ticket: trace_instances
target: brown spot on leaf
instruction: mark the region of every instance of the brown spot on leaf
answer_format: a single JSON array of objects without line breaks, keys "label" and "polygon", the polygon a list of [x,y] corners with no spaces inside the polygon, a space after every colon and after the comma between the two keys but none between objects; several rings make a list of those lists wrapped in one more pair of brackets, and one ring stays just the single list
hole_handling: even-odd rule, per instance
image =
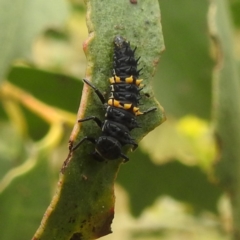
[{"label": "brown spot on leaf", "polygon": [[75,223],[75,218],[70,217],[69,221],[67,222],[70,223]]},{"label": "brown spot on leaf", "polygon": [[82,240],[82,234],[80,233],[74,233],[72,237],[71,236],[70,240]]},{"label": "brown spot on leaf", "polygon": [[137,0],[130,0],[130,3],[135,4],[137,4]]},{"label": "brown spot on leaf", "polygon": [[87,40],[83,42],[83,48],[84,52],[86,52],[88,44],[88,40]]},{"label": "brown spot on leaf", "polygon": [[111,224],[114,217],[114,208],[113,208],[108,212],[108,216],[107,216],[102,219],[106,221],[102,224],[101,230],[100,228],[97,232],[96,230],[96,234],[95,236],[96,238],[100,238],[101,237],[109,234],[112,233],[111,228]]},{"label": "brown spot on leaf", "polygon": [[88,178],[86,175],[83,174],[81,175],[82,179],[86,181]]}]

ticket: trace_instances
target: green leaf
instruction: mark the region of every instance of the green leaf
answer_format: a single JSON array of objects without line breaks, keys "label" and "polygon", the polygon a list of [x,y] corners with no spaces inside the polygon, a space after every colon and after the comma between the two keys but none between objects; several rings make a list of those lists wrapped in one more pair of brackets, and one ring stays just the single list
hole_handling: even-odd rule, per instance
[{"label": "green leaf", "polygon": [[11,70],[8,75],[8,80],[15,85],[18,86],[31,94],[38,99],[50,105],[72,112],[76,112],[79,104],[78,102],[81,95],[82,89],[83,84],[81,80],[73,77],[58,73],[54,73],[34,68],[31,68],[14,66]]},{"label": "green leaf", "polygon": [[[5,133],[12,133],[11,137],[15,138],[21,135],[14,129],[16,128],[9,129],[9,125],[5,124],[5,131],[0,131],[1,137],[5,138],[6,142],[3,143],[4,147],[0,146],[0,159],[1,169],[5,170],[5,172],[1,172],[0,187],[0,198],[1,204],[0,208],[1,216],[5,221],[0,221],[1,232],[0,233],[0,238],[5,240],[26,239],[30,239],[41,219],[42,213],[49,203],[52,192],[52,186],[57,183],[56,173],[52,171],[53,161],[50,162],[50,153],[59,143],[63,134],[62,123],[52,124],[49,132],[41,141],[31,144],[30,141],[25,145],[17,139],[9,139],[9,136],[5,136]],[[30,149],[32,151],[26,151]]]},{"label": "green leaf", "polygon": [[209,47],[209,40],[207,24],[207,14],[209,3],[208,1],[176,0],[171,1],[159,0],[161,6],[163,31],[166,44],[166,49],[161,58],[153,84],[156,97],[160,100],[169,115],[176,117],[181,117],[187,114],[191,114],[196,115],[202,118],[206,118],[210,119],[211,99],[211,82],[213,62],[210,56]]},{"label": "green leaf", "polygon": [[[78,102],[81,95],[83,83],[78,79],[63,74],[53,73],[33,68],[15,66],[11,68],[11,69],[8,75],[8,79],[10,82],[31,94],[36,98],[51,106],[73,112],[76,112],[79,104]],[[29,131],[30,134],[33,139],[39,139],[44,136],[48,129],[48,124],[44,121],[38,116],[34,113],[25,108],[23,108],[26,118]]]},{"label": "green leaf", "polygon": [[224,0],[212,0],[212,2],[209,14],[209,21],[210,29],[216,52],[216,66],[214,71],[213,98],[213,109],[214,123],[217,143],[219,152],[217,157],[216,172],[218,178],[221,185],[225,188],[229,195],[232,204],[232,208],[235,240],[240,238],[240,194],[239,190],[240,186],[240,163],[239,159],[240,153],[240,130],[239,126],[240,118],[240,83],[239,66],[236,57],[236,52],[233,37],[233,24],[231,20],[229,4]]},{"label": "green leaf", "polygon": [[215,143],[215,139],[212,133],[212,129],[210,123],[202,119],[198,118],[194,116],[188,115],[176,121],[176,120],[170,118],[163,126],[156,129],[145,137],[141,143],[141,146],[150,154],[153,161],[160,164],[165,163],[174,159],[178,159],[182,163],[188,165],[197,165],[205,171],[209,173],[212,172],[212,165],[214,161],[216,154]]},{"label": "green leaf", "polygon": [[23,142],[22,138],[19,135],[14,127],[10,124],[6,122],[1,121],[0,124],[0,180],[13,166],[17,166],[21,164],[26,156],[26,151],[24,151]]},{"label": "green leaf", "polygon": [[[87,23],[90,34],[89,38],[84,44],[84,48],[88,61],[86,73],[86,77],[103,92],[108,91],[109,79],[112,69],[113,40],[116,35],[121,35],[131,42],[132,47],[138,46],[137,55],[141,57],[141,65],[144,66],[143,75],[145,87],[142,93],[148,93],[150,97],[143,96],[144,106],[140,109],[146,109],[152,106],[157,106],[159,110],[147,116],[139,117],[142,128],[136,131],[133,135],[138,141],[151,130],[161,123],[165,119],[162,109],[152,96],[152,90],[149,82],[153,74],[161,52],[164,48],[160,22],[160,15],[158,1],[149,0],[138,2],[138,4],[133,4],[129,1],[124,2],[120,0],[108,1],[88,0],[86,2],[88,10],[87,15]],[[80,239],[84,240],[95,239],[105,235],[111,232],[110,227],[114,214],[114,181],[121,162],[121,160],[101,162],[97,162],[89,155],[93,150],[93,146],[87,143],[75,151],[70,153],[64,164],[58,185],[57,191],[49,207],[46,212],[41,224],[34,237],[35,240],[39,239],[43,240],[56,239]],[[82,100],[78,118],[95,115],[104,120],[104,112],[103,107],[96,95],[92,90],[87,87],[84,88]],[[70,138],[71,143],[75,144],[84,136],[99,136],[101,131],[94,123],[90,122],[82,123],[80,134],[78,123],[75,127]]]},{"label": "green leaf", "polygon": [[[42,156],[31,156],[24,164],[26,168],[29,166],[33,166],[30,171],[26,170],[26,172],[14,178],[10,184],[3,191],[0,191],[0,198],[1,206],[0,205],[1,218],[5,220],[0,222],[1,231],[0,236],[1,240],[30,239],[39,223],[41,219],[41,214],[47,206],[50,200],[51,187],[52,183],[52,179],[47,162],[50,159]],[[3,182],[0,180],[0,189],[2,189]],[[8,172],[4,173],[8,175]]]},{"label": "green leaf", "polygon": [[1,54],[0,67],[0,82],[5,75],[9,66],[10,62],[17,58],[29,57],[33,41],[40,32],[51,24],[55,25],[63,21],[66,17],[67,12],[66,3],[64,0],[37,0],[33,1],[21,0],[15,0],[11,1],[5,0],[0,0],[0,27],[1,31],[0,38],[0,50]]},{"label": "green leaf", "polygon": [[239,29],[240,27],[240,13],[239,15],[240,11],[240,0],[235,0],[233,1],[229,0],[231,11],[232,15],[231,13],[231,16],[234,22],[235,26],[235,27]]},{"label": "green leaf", "polygon": [[[126,189],[129,194],[131,204],[131,208],[134,215],[139,215],[144,209],[152,204],[158,197],[168,195],[178,200],[186,203],[192,206],[195,211],[201,211],[206,210],[216,212],[217,202],[222,193],[222,191],[208,181],[207,175],[202,172],[198,167],[189,167],[176,161],[161,165],[153,164],[147,154],[138,149],[131,157],[132,161],[128,165],[123,167],[120,172],[117,179],[122,186]],[[143,191],[143,186],[145,186]]]}]

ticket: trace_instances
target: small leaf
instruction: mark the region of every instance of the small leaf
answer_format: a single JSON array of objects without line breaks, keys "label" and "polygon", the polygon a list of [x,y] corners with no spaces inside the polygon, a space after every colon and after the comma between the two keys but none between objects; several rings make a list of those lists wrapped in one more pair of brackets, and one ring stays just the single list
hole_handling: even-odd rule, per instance
[{"label": "small leaf", "polygon": [[196,165],[200,167],[204,170],[208,172],[212,172],[212,166],[215,155],[216,157],[215,141],[214,137],[212,133],[212,127],[208,122],[204,120],[191,115],[186,115],[188,116],[183,117],[176,121],[176,119],[168,118],[168,120],[163,127],[156,128],[156,129],[145,137],[141,143],[141,145],[150,155],[152,160],[156,163],[165,163],[174,159],[178,159],[181,163],[192,166]]},{"label": "small leaf", "polygon": [[[139,215],[144,209],[152,204],[158,197],[168,195],[180,201],[187,203],[192,206],[195,211],[199,211],[206,210],[216,212],[217,202],[222,193],[222,191],[208,181],[207,176],[197,167],[191,167],[184,165],[177,161],[171,162],[161,165],[157,165],[152,163],[147,154],[138,149],[135,154],[131,155],[132,160],[127,166],[122,168],[117,179],[122,186],[126,189],[130,196],[132,212],[136,215]],[[143,191],[143,186],[145,187]]]},{"label": "small leaf", "polygon": [[0,180],[13,166],[17,166],[21,164],[24,160],[25,154],[26,156],[26,151],[24,151],[23,143],[22,139],[18,133],[17,133],[16,129],[11,126],[13,125],[1,121],[0,124]]},{"label": "small leaf", "polygon": [[0,38],[0,50],[1,54],[0,65],[0,82],[5,75],[10,63],[10,62],[17,58],[28,57],[30,56],[31,47],[33,40],[36,36],[41,31],[50,24],[56,24],[63,21],[66,17],[67,12],[66,3],[62,0],[58,1],[54,0],[37,0],[33,1],[21,0],[15,0],[11,1],[5,0],[0,0],[0,27],[1,31]]},{"label": "small leaf", "polygon": [[78,100],[81,95],[83,82],[81,80],[73,77],[62,74],[50,72],[34,68],[32,68],[13,66],[8,75],[8,80],[12,83],[29,92],[35,97],[40,100],[50,105],[67,110],[73,112],[77,111],[78,105]]},{"label": "small leaf", "polygon": [[230,6],[232,14],[233,19],[235,24],[235,27],[239,29],[240,27],[240,2],[239,0],[234,0],[236,1],[230,1]]},{"label": "small leaf", "polygon": [[168,116],[181,117],[187,114],[193,114],[205,119],[210,119],[211,101],[211,87],[212,69],[214,64],[209,53],[209,37],[207,25],[207,12],[209,4],[208,1],[194,1],[190,0],[172,1],[159,0],[162,11],[162,22],[164,34],[164,38],[166,43],[166,50],[162,56],[157,71],[155,78],[153,82],[155,95],[162,103],[167,110]]},{"label": "small leaf", "polygon": [[[24,88],[24,93],[28,94],[32,97],[37,101],[41,100],[45,105],[48,104],[53,107],[57,107],[57,108],[70,111],[75,112],[78,106],[78,100],[82,90],[82,81],[73,77],[68,76],[61,74],[53,73],[33,68],[15,66],[11,68],[11,69],[8,75],[8,79],[14,86],[18,86],[23,90]],[[26,120],[29,133],[33,139],[39,139],[43,137],[46,133],[48,129],[48,124],[40,117],[42,116],[37,115],[35,110],[42,111],[47,111],[37,106],[32,109],[27,109],[26,106],[20,109],[22,109]],[[29,96],[28,98],[28,104],[30,101]],[[24,94],[18,93],[19,96]],[[13,93],[14,89],[10,92]],[[6,99],[8,98],[6,95]]]},{"label": "small leaf", "polygon": [[236,190],[237,178],[235,177],[239,175],[238,168],[240,152],[239,146],[240,142],[240,132],[239,128],[240,116],[240,89],[239,78],[240,80],[238,65],[233,47],[233,41],[232,34],[233,26],[230,20],[229,7],[224,0],[217,1],[213,0],[210,10],[210,16],[209,21],[211,33],[214,41],[216,53],[216,67],[214,73],[214,99],[213,110],[216,135],[220,154],[218,160],[217,171],[222,183],[230,190]]},{"label": "small leaf", "polygon": [[214,70],[213,99],[213,112],[216,141],[218,149],[217,163],[215,165],[215,169],[220,185],[224,187],[228,194],[232,205],[233,229],[232,235],[234,239],[240,239],[240,194],[239,190],[240,182],[240,169],[239,165],[240,147],[240,130],[239,126],[240,118],[240,83],[239,66],[236,57],[236,47],[233,40],[233,24],[231,20],[230,11],[228,1],[222,0],[212,0],[209,15],[209,23],[216,54],[216,66]]},{"label": "small leaf", "polygon": [[[14,178],[12,182],[8,185],[0,195],[1,207],[0,205],[1,218],[5,220],[0,222],[1,233],[0,235],[2,240],[30,239],[35,230],[38,225],[40,220],[41,212],[46,208],[48,203],[50,199],[51,191],[52,179],[47,162],[49,159],[45,157],[41,156],[35,156],[27,160],[29,165],[33,165],[33,167],[28,171]],[[0,185],[1,191],[3,182],[0,180]],[[4,173],[8,175],[8,172]]]}]

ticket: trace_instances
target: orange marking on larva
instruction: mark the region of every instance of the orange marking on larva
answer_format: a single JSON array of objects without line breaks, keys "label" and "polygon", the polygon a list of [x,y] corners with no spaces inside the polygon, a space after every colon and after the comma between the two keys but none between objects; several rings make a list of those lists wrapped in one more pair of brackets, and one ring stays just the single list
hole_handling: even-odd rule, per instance
[{"label": "orange marking on larva", "polygon": [[131,77],[125,78],[125,82],[128,83],[133,83],[133,80],[134,82],[133,76],[129,76]]},{"label": "orange marking on larva", "polygon": [[132,104],[124,104],[123,108],[126,109],[130,109],[132,106]]},{"label": "orange marking on larva", "polygon": [[144,79],[137,79],[136,81],[136,85],[139,86],[143,80]]},{"label": "orange marking on larva", "polygon": [[113,84],[115,83],[114,78],[115,77],[110,77],[112,78],[109,78],[110,83]]},{"label": "orange marking on larva", "polygon": [[122,105],[121,107],[120,102],[114,99],[109,99],[108,101],[108,105],[117,107],[122,108]]},{"label": "orange marking on larva", "polygon": [[138,111],[134,114],[137,116],[144,114],[143,113],[139,111]]},{"label": "orange marking on larva", "polygon": [[121,81],[120,77],[119,77],[115,75],[114,78],[116,83],[122,82]]}]

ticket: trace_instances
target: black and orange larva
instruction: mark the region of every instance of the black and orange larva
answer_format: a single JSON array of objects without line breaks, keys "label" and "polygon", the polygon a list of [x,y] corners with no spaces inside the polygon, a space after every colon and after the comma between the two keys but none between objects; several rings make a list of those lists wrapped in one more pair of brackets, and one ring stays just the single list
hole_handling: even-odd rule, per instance
[{"label": "black and orange larva", "polygon": [[142,89],[141,84],[142,80],[138,78],[141,70],[138,70],[138,62],[140,58],[135,59],[135,54],[136,48],[132,49],[131,50],[130,43],[120,36],[116,36],[114,40],[114,47],[113,66],[112,77],[109,79],[110,83],[110,94],[108,99],[106,102],[104,95],[90,82],[86,79],[82,80],[94,90],[105,108],[105,120],[102,121],[94,115],[83,119],[78,120],[78,122],[83,122],[91,120],[95,121],[97,125],[102,129],[102,135],[96,138],[94,137],[86,136],[71,149],[74,150],[78,148],[83,142],[88,141],[95,145],[95,151],[92,153],[97,160],[102,161],[105,159],[110,160],[114,160],[122,157],[126,163],[129,159],[122,151],[122,147],[125,145],[132,145],[134,150],[138,145],[130,135],[130,131],[136,128],[140,127],[137,121],[136,116],[143,115],[156,110],[156,106],[142,112],[139,111],[139,101],[141,98],[140,92]]}]

